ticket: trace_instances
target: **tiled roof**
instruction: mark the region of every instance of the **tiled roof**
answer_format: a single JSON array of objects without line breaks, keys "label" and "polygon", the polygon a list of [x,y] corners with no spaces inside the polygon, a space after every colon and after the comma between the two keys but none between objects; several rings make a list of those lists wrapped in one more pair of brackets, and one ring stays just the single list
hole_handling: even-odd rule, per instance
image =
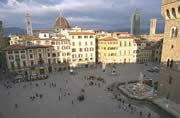
[{"label": "tiled roof", "polygon": [[141,40],[133,40],[134,43],[141,43]]},{"label": "tiled roof", "polygon": [[97,34],[97,36],[106,36],[106,34]]},{"label": "tiled roof", "polygon": [[113,34],[128,34],[128,32],[113,32]]},{"label": "tiled roof", "polygon": [[3,50],[22,50],[34,48],[46,48],[51,47],[53,46],[47,45],[46,46],[44,45],[31,46],[17,45],[13,45],[9,46]]},{"label": "tiled roof", "polygon": [[118,36],[119,39],[123,39],[132,38],[139,38],[135,36]]},{"label": "tiled roof", "polygon": [[41,30],[40,33],[49,33],[49,31],[45,30]]},{"label": "tiled roof", "polygon": [[69,32],[69,35],[95,35],[95,33],[89,32]]},{"label": "tiled roof", "polygon": [[65,29],[66,28],[70,28],[70,26],[68,22],[64,17],[60,16],[56,19],[54,26],[54,28],[61,28]]},{"label": "tiled roof", "polygon": [[107,38],[99,39],[99,41],[116,41],[118,40],[112,37],[105,37]]},{"label": "tiled roof", "polygon": [[60,39],[48,38],[43,39],[45,38],[26,38],[22,41],[28,41],[29,39],[29,41],[42,40],[70,40],[68,39]]},{"label": "tiled roof", "polygon": [[97,29],[91,29],[94,31],[100,31]]}]

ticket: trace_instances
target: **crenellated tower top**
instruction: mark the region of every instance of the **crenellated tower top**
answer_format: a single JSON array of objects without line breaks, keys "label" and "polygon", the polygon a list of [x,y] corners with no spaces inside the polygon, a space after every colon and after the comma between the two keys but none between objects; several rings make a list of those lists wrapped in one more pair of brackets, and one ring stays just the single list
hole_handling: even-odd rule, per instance
[{"label": "crenellated tower top", "polygon": [[180,1],[180,0],[162,0],[162,5],[164,5],[172,3],[179,1]]},{"label": "crenellated tower top", "polygon": [[162,16],[166,19],[164,20],[169,20],[180,19],[180,0],[162,0],[162,7],[161,12]]}]

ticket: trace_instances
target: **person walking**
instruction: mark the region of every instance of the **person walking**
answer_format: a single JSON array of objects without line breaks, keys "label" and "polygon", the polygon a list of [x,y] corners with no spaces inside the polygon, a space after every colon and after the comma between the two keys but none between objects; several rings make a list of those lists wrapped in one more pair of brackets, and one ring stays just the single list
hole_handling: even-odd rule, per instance
[{"label": "person walking", "polygon": [[140,116],[141,118],[143,114],[141,110],[139,114]]},{"label": "person walking", "polygon": [[74,104],[74,101],[72,99],[72,104]]},{"label": "person walking", "polygon": [[15,104],[15,108],[17,109],[18,108],[18,104]]},{"label": "person walking", "polygon": [[61,98],[59,95],[59,102]]},{"label": "person walking", "polygon": [[148,117],[151,118],[151,113],[149,111]]}]

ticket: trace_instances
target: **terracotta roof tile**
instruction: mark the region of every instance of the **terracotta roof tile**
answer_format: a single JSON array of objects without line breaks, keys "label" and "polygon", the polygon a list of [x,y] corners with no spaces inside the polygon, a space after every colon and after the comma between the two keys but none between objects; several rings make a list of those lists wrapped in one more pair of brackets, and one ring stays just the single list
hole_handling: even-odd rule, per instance
[{"label": "terracotta roof tile", "polygon": [[107,38],[99,39],[99,41],[116,41],[118,40],[112,37],[105,37]]},{"label": "terracotta roof tile", "polygon": [[45,39],[41,38],[36,38],[38,37],[34,38],[30,37],[32,38],[28,37],[26,39],[25,37],[23,41],[26,41],[30,40],[28,41],[39,40],[70,40],[68,39],[58,39],[50,38],[46,39],[48,38]]},{"label": "terracotta roof tile", "polygon": [[100,31],[97,29],[91,29],[94,31]]},{"label": "terracotta roof tile", "polygon": [[53,46],[47,45],[43,45],[31,46],[17,45],[13,45],[9,46],[3,50],[22,50],[34,48],[46,48],[51,47]]},{"label": "terracotta roof tile", "polygon": [[64,17],[60,16],[56,19],[54,26],[54,28],[61,28],[65,29],[66,28],[70,28],[70,26],[68,22]]},{"label": "terracotta roof tile", "polygon": [[132,38],[139,38],[135,36],[118,36],[119,39],[123,39]]},{"label": "terracotta roof tile", "polygon": [[89,32],[69,32],[69,35],[95,35],[95,33]]},{"label": "terracotta roof tile", "polygon": [[113,34],[128,34],[128,32],[113,32]]},{"label": "terracotta roof tile", "polygon": [[49,33],[49,31],[45,30],[41,30],[40,33]]}]

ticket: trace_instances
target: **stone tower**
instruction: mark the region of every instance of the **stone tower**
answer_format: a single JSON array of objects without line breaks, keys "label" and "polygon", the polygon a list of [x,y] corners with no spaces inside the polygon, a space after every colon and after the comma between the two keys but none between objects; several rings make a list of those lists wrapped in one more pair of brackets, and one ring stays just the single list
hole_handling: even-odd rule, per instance
[{"label": "stone tower", "polygon": [[150,22],[150,35],[152,35],[156,34],[156,25],[157,19],[151,19]]},{"label": "stone tower", "polygon": [[161,13],[165,20],[164,38],[163,43],[162,53],[161,60],[161,67],[159,84],[158,89],[158,95],[164,97],[165,97],[173,101],[178,104],[180,104],[180,96],[179,92],[180,88],[180,24],[180,1],[178,0],[162,0],[162,6]]},{"label": "stone tower", "polygon": [[28,13],[25,15],[26,23],[27,35],[32,36],[33,34],[32,29],[32,25],[30,13],[29,15]]},{"label": "stone tower", "polygon": [[138,9],[136,9],[136,11],[132,18],[131,25],[131,34],[134,35],[140,35],[140,14]]}]

